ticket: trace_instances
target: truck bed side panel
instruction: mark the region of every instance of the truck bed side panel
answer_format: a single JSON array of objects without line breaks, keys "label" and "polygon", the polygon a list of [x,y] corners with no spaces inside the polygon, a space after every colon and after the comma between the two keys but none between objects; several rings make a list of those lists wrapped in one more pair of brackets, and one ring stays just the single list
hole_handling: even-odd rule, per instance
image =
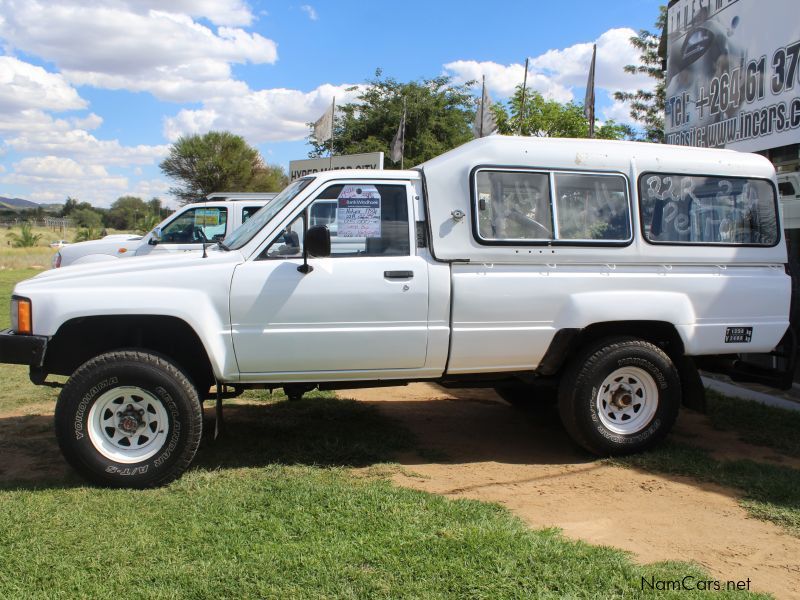
[{"label": "truck bed side panel", "polygon": [[[451,354],[447,373],[488,372],[530,370],[539,364],[557,330],[567,328],[584,328],[594,323],[630,320],[658,320],[673,323],[682,339],[688,355],[771,351],[779,341],[788,326],[790,282],[781,265],[721,267],[710,265],[705,266],[562,264],[540,265],[454,264],[452,268],[453,306]],[[753,327],[750,343],[725,343],[727,327]]]}]

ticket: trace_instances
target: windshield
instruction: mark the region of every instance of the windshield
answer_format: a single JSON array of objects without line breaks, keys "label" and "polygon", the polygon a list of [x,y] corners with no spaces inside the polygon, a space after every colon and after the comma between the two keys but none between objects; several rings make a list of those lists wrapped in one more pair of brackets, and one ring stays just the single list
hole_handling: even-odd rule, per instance
[{"label": "windshield", "polygon": [[263,208],[223,240],[224,246],[231,250],[239,249],[249,242],[266,224],[306,187],[310,184],[313,178],[302,178],[291,183]]}]

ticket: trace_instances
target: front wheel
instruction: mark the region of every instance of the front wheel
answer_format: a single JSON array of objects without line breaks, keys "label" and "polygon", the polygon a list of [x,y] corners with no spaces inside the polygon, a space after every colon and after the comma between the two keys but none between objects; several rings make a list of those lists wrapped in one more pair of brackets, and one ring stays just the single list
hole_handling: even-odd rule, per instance
[{"label": "front wheel", "polygon": [[662,439],[673,426],[680,406],[681,392],[679,375],[671,360],[660,348],[643,340],[631,338],[617,338],[602,341],[589,348],[572,362],[563,376],[559,391],[559,410],[563,424],[573,439],[589,451],[599,455],[618,455],[634,453],[647,449]]},{"label": "front wheel", "polygon": [[139,351],[116,351],[95,357],[78,368],[64,387],[56,404],[55,423],[57,439],[65,458],[80,474],[93,483],[113,487],[146,488],[163,485],[179,477],[191,463],[199,445],[202,429],[201,405],[195,387],[178,367],[163,357]]}]

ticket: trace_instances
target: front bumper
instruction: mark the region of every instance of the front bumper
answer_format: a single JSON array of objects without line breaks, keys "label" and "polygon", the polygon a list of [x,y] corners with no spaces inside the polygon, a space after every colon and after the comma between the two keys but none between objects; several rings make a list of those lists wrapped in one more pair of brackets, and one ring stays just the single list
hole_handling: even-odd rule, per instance
[{"label": "front bumper", "polygon": [[49,338],[44,336],[28,335],[16,335],[9,329],[0,331],[0,363],[20,364],[29,365],[33,367],[42,367]]}]

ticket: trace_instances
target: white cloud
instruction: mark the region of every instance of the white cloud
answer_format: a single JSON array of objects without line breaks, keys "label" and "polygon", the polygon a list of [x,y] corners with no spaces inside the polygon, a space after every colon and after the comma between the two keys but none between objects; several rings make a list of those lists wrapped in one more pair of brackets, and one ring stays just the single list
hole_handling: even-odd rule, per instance
[{"label": "white cloud", "polygon": [[80,163],[70,158],[51,156],[25,158],[13,164],[13,172],[0,177],[0,182],[7,185],[24,185],[31,191],[25,196],[40,201],[58,201],[70,196],[91,201],[103,200],[106,204],[110,203],[109,198],[115,198],[128,187],[127,177],[109,174],[102,165]]},{"label": "white cloud", "polygon": [[152,164],[167,155],[168,145],[147,145],[125,146],[117,140],[100,140],[78,124],[83,121],[83,125],[98,126],[100,118],[93,114],[81,119],[56,119],[42,111],[33,109],[7,115],[0,113],[0,133],[4,136],[3,143],[5,148],[19,153],[73,158],[91,164],[125,166]]},{"label": "white cloud", "polygon": [[8,113],[28,109],[40,109],[58,111],[86,108],[87,104],[78,94],[76,90],[65,81],[62,75],[48,72],[44,68],[27,63],[10,56],[0,56],[0,113]]},{"label": "white cloud", "polygon": [[[144,14],[152,10],[166,10],[177,13],[184,13],[194,17],[204,17],[214,24],[228,26],[246,26],[252,24],[254,17],[246,3],[241,0],[170,0],[167,4],[161,0],[128,0],[116,3],[130,8]],[[97,5],[97,0],[87,0],[86,4]]]},{"label": "white cloud", "polygon": [[146,200],[155,197],[161,198],[169,206],[171,202],[171,198],[168,193],[171,184],[165,179],[147,179],[138,181],[135,185],[126,191],[124,195],[131,195],[140,197]]},{"label": "white cloud", "polygon": [[[486,76],[486,85],[490,92],[501,98],[507,98],[513,94],[515,87],[522,84],[524,76],[524,64],[501,65],[490,61],[481,62],[460,60],[449,63],[444,65],[445,70],[454,77],[455,83],[464,83],[468,81],[481,81],[482,76]],[[573,99],[572,92],[549,76],[529,70],[527,83],[528,87],[541,93],[547,98],[556,100],[560,102],[567,102]]]},{"label": "white cloud", "polygon": [[126,176],[109,172],[102,164],[88,164],[68,158],[54,156],[26,157],[13,164],[11,173],[0,176],[0,183],[8,185],[23,185],[29,190],[24,197],[41,202],[62,202],[66,197],[71,196],[98,206],[108,206],[119,197],[125,195],[134,195],[146,200],[157,196],[169,203],[168,192],[170,185],[165,179],[158,178],[138,180],[132,183]]},{"label": "white cloud", "polygon": [[605,122],[606,121],[612,119],[617,123],[622,123],[639,127],[642,125],[635,122],[630,115],[630,103],[617,101],[610,97],[610,104],[606,107],[600,110],[600,114]]},{"label": "white cloud", "polygon": [[49,4],[53,6],[94,7],[101,5],[118,10],[145,15],[152,10],[157,10],[188,14],[194,17],[202,17],[217,25],[232,26],[246,26],[251,24],[254,19],[253,15],[246,2],[242,0],[170,0],[166,3],[162,0],[49,0]]},{"label": "white cloud", "polygon": [[[575,99],[574,88],[585,88],[592,52],[592,42],[573,45],[563,49],[553,49],[531,59],[529,64],[528,83],[530,88],[540,92],[546,97],[565,102]],[[630,42],[630,38],[636,34],[631,28],[618,28],[606,31],[595,42],[597,46],[597,57],[595,83],[597,88],[613,91],[621,90],[650,89],[653,81],[645,75],[632,75],[624,72],[624,65],[639,63],[639,52]],[[516,86],[522,84],[525,67],[521,64],[503,65],[489,61],[459,60],[444,65],[445,72],[453,76],[456,82],[479,80],[485,74],[488,90],[499,98],[507,98],[512,95]]]},{"label": "white cloud", "polygon": [[311,21],[318,21],[318,14],[314,7],[310,5],[306,4],[300,7],[302,11],[306,13]]},{"label": "white cloud", "polygon": [[240,2],[229,0],[221,4],[219,10],[205,13],[206,17],[221,25],[215,30],[193,19],[203,8],[211,10],[216,3],[208,0],[191,9],[194,4],[188,0],[169,3],[169,10],[187,9],[188,13],[167,12],[156,2],[109,0],[98,2],[83,0],[62,0],[46,3],[41,0],[2,0],[0,4],[0,35],[10,46],[38,56],[56,64],[66,80],[75,84],[135,91],[147,91],[164,100],[187,101],[211,95],[228,96],[242,93],[247,86],[231,77],[231,64],[273,64],[277,59],[277,47],[275,42],[260,35],[220,23],[247,23],[253,18],[234,11],[235,18],[223,19],[224,7],[239,7],[250,11]]},{"label": "white cloud", "polygon": [[[640,52],[630,42],[630,38],[636,34],[631,28],[618,28],[606,31],[595,41],[597,48],[596,74],[595,79],[597,87],[613,90],[633,90],[643,87],[652,87],[652,80],[644,74],[632,75],[624,72],[624,65],[639,63]],[[592,43],[581,43],[559,50],[551,50],[531,59],[531,65],[534,70],[541,72],[566,86],[585,87],[592,53]]]},{"label": "white cloud", "polygon": [[287,89],[268,89],[253,91],[238,97],[223,99],[209,99],[204,102],[203,108],[195,110],[182,109],[176,116],[164,119],[164,136],[173,141],[182,135],[200,133],[215,129],[227,130],[244,136],[251,144],[272,141],[302,140],[309,135],[308,122],[315,121],[329,106],[333,97],[341,104],[355,101],[361,89],[357,86],[324,84],[309,92]]},{"label": "white cloud", "polygon": [[93,112],[82,118],[77,117],[70,119],[71,124],[76,128],[81,129],[90,130],[98,128],[103,122],[103,118]]}]

